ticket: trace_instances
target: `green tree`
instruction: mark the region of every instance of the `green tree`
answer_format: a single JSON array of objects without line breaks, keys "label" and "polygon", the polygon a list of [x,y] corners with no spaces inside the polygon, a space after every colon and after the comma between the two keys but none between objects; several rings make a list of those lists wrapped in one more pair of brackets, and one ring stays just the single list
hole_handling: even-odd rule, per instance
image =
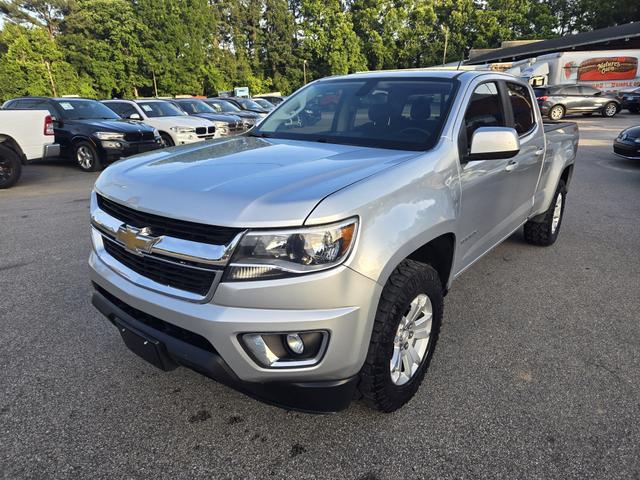
[{"label": "green tree", "polygon": [[215,14],[216,10],[212,8],[207,0],[137,0],[133,5],[134,11],[140,22],[147,27],[138,31],[141,47],[139,58],[141,72],[150,86],[143,93],[148,95],[156,92],[160,95],[189,94],[204,94],[206,88],[216,84],[218,80],[216,69],[209,63],[215,56],[211,51],[215,41],[217,21]]},{"label": "green tree", "polygon": [[266,0],[259,44],[259,56],[265,78],[270,78],[274,89],[289,94],[303,83],[302,74],[302,61],[301,54],[296,36],[296,27],[293,13],[289,8],[287,0]]},{"label": "green tree", "polygon": [[318,77],[336,74],[343,74],[366,69],[366,59],[361,53],[359,40],[354,31],[350,13],[344,7],[340,0],[301,0],[300,5],[302,19],[302,48],[305,54],[309,55],[312,75]]},{"label": "green tree", "polygon": [[24,95],[42,95],[53,96],[67,94],[75,94],[90,95],[94,93],[90,85],[80,80],[74,69],[64,58],[63,54],[54,41],[49,36],[47,31],[42,28],[30,28],[12,24],[6,24],[0,35],[0,97],[4,100],[12,97]]},{"label": "green tree", "polygon": [[146,28],[136,18],[131,3],[126,0],[77,0],[73,8],[65,18],[61,26],[62,33],[59,37],[60,45],[66,53],[67,58],[75,67],[81,77],[91,79],[95,91],[100,97],[125,96],[136,96],[138,86],[151,85],[140,73],[139,59],[142,51],[138,34]]},{"label": "green tree", "polygon": [[29,25],[43,28],[47,31],[50,38],[53,38],[57,31],[60,23],[69,10],[73,0],[0,0],[0,13],[11,22],[23,25]]}]

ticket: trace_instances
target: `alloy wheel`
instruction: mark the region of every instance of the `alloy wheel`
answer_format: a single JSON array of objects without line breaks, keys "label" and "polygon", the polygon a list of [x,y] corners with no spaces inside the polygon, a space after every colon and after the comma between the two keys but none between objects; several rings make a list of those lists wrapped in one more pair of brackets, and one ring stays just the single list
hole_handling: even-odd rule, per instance
[{"label": "alloy wheel", "polygon": [[414,298],[400,321],[393,344],[393,353],[390,362],[390,374],[392,382],[399,386],[407,383],[415,375],[427,354],[431,333],[433,314],[432,304],[428,296],[423,293]]},{"label": "alloy wheel", "polygon": [[77,161],[80,166],[84,169],[88,169],[92,168],[94,161],[94,157],[93,153],[90,148],[84,145],[77,148],[76,153]]}]

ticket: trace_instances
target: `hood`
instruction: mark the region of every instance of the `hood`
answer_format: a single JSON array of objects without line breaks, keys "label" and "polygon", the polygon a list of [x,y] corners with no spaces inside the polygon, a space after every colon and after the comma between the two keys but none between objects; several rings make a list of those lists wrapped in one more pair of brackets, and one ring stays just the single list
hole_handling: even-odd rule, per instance
[{"label": "hood", "polygon": [[242,118],[253,119],[260,119],[261,117],[258,113],[244,110],[238,112],[228,113],[231,115],[237,116]]},{"label": "hood", "polygon": [[99,131],[103,130],[112,132],[125,133],[136,133],[142,131],[152,131],[153,128],[139,121],[131,120],[124,120],[117,119],[113,120],[95,119],[84,119],[82,120],[64,120],[64,124],[81,124],[90,127],[94,127],[95,131]]},{"label": "hood", "polygon": [[206,119],[198,117],[186,115],[184,116],[176,116],[150,117],[149,122],[160,121],[167,125],[176,126],[201,127],[206,126],[212,126],[211,122]]},{"label": "hood", "polygon": [[191,114],[193,116],[213,121],[217,121],[229,123],[233,124],[241,121],[238,116],[223,114],[209,113],[206,112],[202,113]]},{"label": "hood", "polygon": [[619,135],[620,136],[625,135],[629,138],[633,139],[640,138],[640,125],[636,126],[633,126],[626,129],[622,131]]},{"label": "hood", "polygon": [[95,187],[98,192],[116,201],[149,213],[201,223],[235,227],[269,227],[301,225],[313,209],[324,197],[353,183],[415,156],[420,153],[301,141],[266,139],[248,136],[238,136],[156,151],[115,163],[106,169],[97,180]]}]

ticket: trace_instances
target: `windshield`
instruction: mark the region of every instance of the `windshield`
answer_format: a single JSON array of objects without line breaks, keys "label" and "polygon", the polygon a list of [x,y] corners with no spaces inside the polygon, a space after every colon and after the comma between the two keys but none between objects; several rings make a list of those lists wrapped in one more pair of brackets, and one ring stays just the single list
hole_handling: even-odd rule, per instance
[{"label": "windshield", "polygon": [[189,100],[187,101],[179,101],[178,103],[183,110],[190,114],[203,113],[217,113],[217,111],[208,105],[203,101],[199,100]]},{"label": "windshield", "polygon": [[256,99],[252,100],[256,103],[257,103],[264,108],[269,109],[273,109],[274,107],[274,105],[268,101],[263,99]]},{"label": "windshield", "polygon": [[227,101],[221,100],[205,100],[206,103],[219,112],[237,112],[241,111],[237,106]]},{"label": "windshield", "polygon": [[153,101],[151,102],[138,102],[141,108],[148,117],[155,117],[178,116],[183,116],[188,115],[174,104],[168,102],[162,101]]},{"label": "windshield", "polygon": [[348,79],[326,80],[311,84],[286,100],[283,104],[262,122],[252,133],[257,136],[349,144],[385,148],[412,150],[426,150],[432,147],[438,139],[453,97],[454,83],[451,79],[420,78]]},{"label": "windshield", "polygon": [[252,100],[248,99],[241,98],[237,99],[237,101],[244,109],[255,110],[264,110],[264,108],[263,107]]},{"label": "windshield", "polygon": [[80,99],[64,99],[56,102],[62,113],[62,119],[67,120],[101,119],[111,119],[116,120],[122,118],[107,107],[99,102],[94,100]]}]

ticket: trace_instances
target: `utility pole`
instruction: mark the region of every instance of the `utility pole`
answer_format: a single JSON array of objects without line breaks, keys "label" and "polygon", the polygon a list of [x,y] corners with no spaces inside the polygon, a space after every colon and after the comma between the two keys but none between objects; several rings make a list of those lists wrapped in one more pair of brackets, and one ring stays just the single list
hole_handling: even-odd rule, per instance
[{"label": "utility pole", "polygon": [[442,65],[444,66],[446,64],[446,60],[448,41],[448,37],[449,31],[448,27],[444,26],[443,26],[445,37],[444,44],[444,48]]},{"label": "utility pole", "polygon": [[155,71],[152,70],[153,81],[155,97],[158,97],[158,93],[156,80]]},{"label": "utility pole", "polygon": [[307,59],[303,60],[303,81],[305,85],[307,82],[306,72],[306,68],[307,60],[305,60]]}]

